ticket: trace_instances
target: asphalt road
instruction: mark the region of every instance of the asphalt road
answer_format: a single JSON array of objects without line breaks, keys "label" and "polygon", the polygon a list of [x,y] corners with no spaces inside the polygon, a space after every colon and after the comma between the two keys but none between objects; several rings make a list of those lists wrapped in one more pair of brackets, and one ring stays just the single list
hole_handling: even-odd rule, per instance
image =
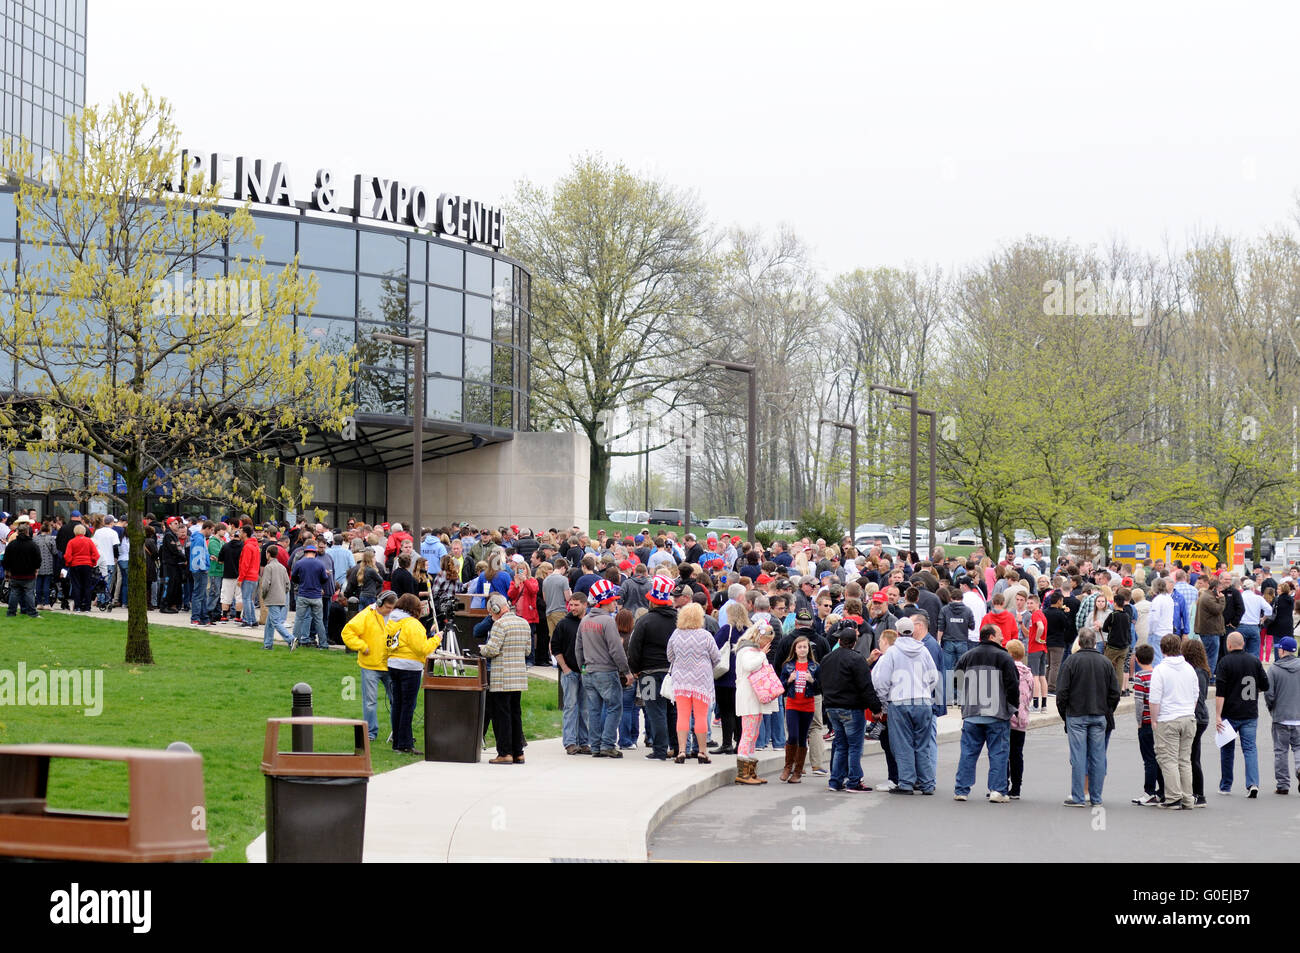
[{"label": "asphalt road", "polygon": [[[987,758],[982,755],[976,784],[967,803],[951,799],[960,746],[955,741],[940,743],[937,796],[908,798],[877,792],[858,795],[828,792],[824,779],[808,777],[798,786],[779,784],[774,773],[763,787],[732,785],[700,798],[668,818],[649,840],[650,861],[778,862],[930,861],[1061,861],[1102,862],[1293,861],[1300,853],[1300,795],[1293,777],[1289,796],[1276,796],[1268,715],[1262,706],[1258,729],[1260,793],[1255,801],[1245,798],[1243,760],[1238,745],[1233,796],[1218,796],[1219,758],[1212,731],[1201,739],[1208,807],[1192,811],[1168,811],[1129,803],[1142,792],[1142,767],[1132,715],[1120,716],[1109,746],[1108,771],[1100,810],[1063,807],[1069,789],[1068,745],[1064,731],[1049,726],[1032,730],[1026,740],[1022,801],[999,804],[986,802]],[[867,784],[885,779],[885,760],[878,744],[868,742],[864,770]]]}]

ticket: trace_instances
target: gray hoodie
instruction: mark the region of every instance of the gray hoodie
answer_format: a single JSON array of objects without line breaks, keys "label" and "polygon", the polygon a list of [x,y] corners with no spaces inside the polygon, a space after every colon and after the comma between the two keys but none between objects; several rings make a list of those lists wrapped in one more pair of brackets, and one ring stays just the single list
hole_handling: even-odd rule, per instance
[{"label": "gray hoodie", "polygon": [[1300,657],[1289,655],[1278,659],[1269,669],[1269,685],[1265,693],[1265,702],[1274,722],[1300,721]]},{"label": "gray hoodie", "polygon": [[890,649],[881,656],[872,670],[873,685],[878,693],[891,704],[910,703],[930,705],[939,676],[933,658],[924,643],[907,636],[901,636]]}]

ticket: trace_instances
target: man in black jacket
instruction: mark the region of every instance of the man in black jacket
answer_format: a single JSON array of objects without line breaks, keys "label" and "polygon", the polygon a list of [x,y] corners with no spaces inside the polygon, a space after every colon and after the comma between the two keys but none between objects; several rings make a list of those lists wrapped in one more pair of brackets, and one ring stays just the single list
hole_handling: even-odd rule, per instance
[{"label": "man in black jacket", "polygon": [[1120,690],[1114,666],[1096,649],[1096,632],[1091,628],[1084,628],[1078,635],[1078,651],[1071,654],[1061,666],[1056,688],[1057,709],[1065,720],[1069,741],[1072,773],[1071,798],[1065,801],[1066,806],[1085,807],[1090,797],[1092,805],[1102,804],[1102,788],[1106,772],[1106,737],[1113,726],[1113,713],[1119,702]]},{"label": "man in black jacket", "polygon": [[174,517],[168,517],[160,546],[160,563],[163,575],[163,591],[159,598],[161,612],[173,614],[179,612],[182,602],[183,578],[183,570],[186,566],[186,555],[180,544],[176,528],[178,520]]},{"label": "man in black jacket", "polygon": [[[637,690],[642,700],[651,750],[645,757],[649,760],[666,760],[673,745],[669,735],[668,701],[660,690],[670,667],[667,655],[668,642],[676,628],[676,609],[672,606],[673,592],[672,580],[656,575],[645,598],[651,608],[638,619],[628,640],[628,666],[636,676]],[[728,725],[726,713],[720,709],[719,714],[723,724],[723,748],[728,748],[733,726]]]},{"label": "man in black jacket", "polygon": [[1238,626],[1245,612],[1244,601],[1235,573],[1225,585],[1222,592],[1224,598],[1223,623],[1226,631],[1232,631]]},{"label": "man in black jacket", "polygon": [[871,674],[866,658],[854,650],[858,637],[857,626],[850,622],[842,622],[834,632],[839,642],[839,649],[830,653],[821,663],[818,678],[821,683],[824,713],[828,724],[835,733],[832,749],[831,768],[828,784],[830,791],[869,792],[872,788],[862,783],[861,752],[865,724],[864,709],[880,716],[881,703],[872,683]]},{"label": "man in black jacket", "polygon": [[983,625],[979,631],[980,642],[963,654],[956,664],[957,687],[963,718],[960,759],[956,778],[954,800],[966,801],[975,780],[980,752],[987,743],[989,757],[988,800],[995,804],[1011,800],[1008,791],[1008,770],[1010,747],[1010,717],[1019,708],[1019,679],[1015,664],[1003,646],[1003,633],[996,625]]},{"label": "man in black jacket", "polygon": [[[1258,700],[1269,688],[1268,676],[1258,657],[1244,651],[1244,639],[1240,632],[1229,632],[1226,641],[1226,653],[1219,661],[1215,678],[1216,701],[1216,732],[1221,729],[1224,722],[1230,723],[1240,739],[1245,768],[1247,794],[1249,798],[1257,798],[1259,781],[1256,742],[1256,731],[1258,720]],[[1220,747],[1221,771],[1219,793],[1226,795],[1231,793],[1237,744],[1235,739]]]},{"label": "man in black jacket", "polygon": [[31,526],[28,516],[22,515],[14,522],[15,532],[4,551],[4,569],[10,585],[7,616],[17,616],[20,604],[22,613],[34,618],[40,617],[35,605],[35,590],[36,578],[40,564],[40,551],[31,536]]}]

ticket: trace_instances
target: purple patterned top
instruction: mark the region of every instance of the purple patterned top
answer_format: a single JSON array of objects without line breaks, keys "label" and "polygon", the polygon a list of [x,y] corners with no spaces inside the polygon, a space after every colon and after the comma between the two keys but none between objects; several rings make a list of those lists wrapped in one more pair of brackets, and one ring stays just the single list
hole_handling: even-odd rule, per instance
[{"label": "purple patterned top", "polygon": [[712,702],[714,698],[714,684],[713,667],[720,659],[720,651],[712,635],[704,628],[692,630],[675,629],[667,646],[674,697],[689,696]]}]

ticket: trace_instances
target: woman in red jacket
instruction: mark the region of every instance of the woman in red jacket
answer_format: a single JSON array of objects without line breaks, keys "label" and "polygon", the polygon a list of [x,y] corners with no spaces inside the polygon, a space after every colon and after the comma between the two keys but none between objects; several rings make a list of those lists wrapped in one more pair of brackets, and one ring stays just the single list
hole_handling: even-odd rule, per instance
[{"label": "woman in red jacket", "polygon": [[535,663],[535,646],[537,645],[539,616],[537,609],[537,597],[539,586],[537,580],[533,578],[526,563],[514,563],[514,580],[509,589],[507,597],[514,606],[517,615],[529,624],[531,632],[530,648],[526,660],[526,665],[531,666]]},{"label": "woman in red jacket", "polygon": [[100,558],[99,549],[90,537],[86,535],[86,527],[80,522],[75,525],[74,535],[65,548],[64,561],[70,580],[70,600],[73,604],[74,611],[89,612],[93,586],[92,573]]}]

